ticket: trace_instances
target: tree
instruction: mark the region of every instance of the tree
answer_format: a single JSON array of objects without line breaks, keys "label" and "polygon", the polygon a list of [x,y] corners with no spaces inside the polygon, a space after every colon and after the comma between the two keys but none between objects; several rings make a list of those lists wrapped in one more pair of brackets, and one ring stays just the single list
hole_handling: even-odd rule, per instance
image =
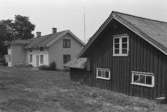
[{"label": "tree", "polygon": [[7,52],[6,46],[5,45],[5,41],[10,41],[18,39],[28,39],[33,38],[33,36],[32,32],[35,28],[35,25],[30,22],[28,17],[19,15],[16,15],[14,20],[1,20],[0,23],[0,56],[6,54]]},{"label": "tree", "polygon": [[4,20],[0,21],[0,41],[5,41],[8,40],[6,41],[13,40],[14,32],[12,20]]},{"label": "tree", "polygon": [[35,28],[35,25],[30,22],[28,17],[19,15],[17,15],[15,16],[14,27],[15,31],[17,32],[16,37],[18,39],[28,39],[33,38],[34,34],[33,36],[32,32]]},{"label": "tree", "polygon": [[3,20],[1,21],[0,22],[0,57],[8,52],[7,51],[4,41],[5,43],[5,41],[9,41],[13,40],[14,35],[13,26],[12,20]]}]

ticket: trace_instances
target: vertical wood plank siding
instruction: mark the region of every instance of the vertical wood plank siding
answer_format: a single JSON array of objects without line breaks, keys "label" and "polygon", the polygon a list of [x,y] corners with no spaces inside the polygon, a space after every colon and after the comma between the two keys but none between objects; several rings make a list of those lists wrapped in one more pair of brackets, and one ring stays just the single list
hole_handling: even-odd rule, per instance
[{"label": "vertical wood plank siding", "polygon": [[[91,65],[91,70],[86,76],[86,83],[89,85],[111,90],[123,93],[130,95],[143,97],[152,98],[162,96],[166,93],[167,81],[167,56],[164,55],[140,37],[116,21],[114,19],[99,36],[97,40],[95,40],[94,44],[89,48],[85,54],[85,56],[89,58],[90,60]],[[129,55],[127,56],[113,56],[113,39],[112,35],[116,35],[119,34],[128,34],[129,36]],[[154,74],[155,78],[155,87],[151,88],[152,87],[146,87],[134,85],[131,84],[131,71],[150,72]],[[98,79],[96,77],[96,69],[97,67],[101,67],[108,68],[111,70],[111,78],[110,80]]]}]

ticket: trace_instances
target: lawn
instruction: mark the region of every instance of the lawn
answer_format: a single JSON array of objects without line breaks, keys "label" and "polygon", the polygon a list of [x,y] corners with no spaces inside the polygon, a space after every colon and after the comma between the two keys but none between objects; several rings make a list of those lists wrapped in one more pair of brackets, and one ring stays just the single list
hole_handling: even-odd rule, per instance
[{"label": "lawn", "polygon": [[0,112],[167,112],[167,107],[163,104],[158,104],[153,101],[141,98],[127,96],[122,94],[96,88],[84,86],[74,82],[70,81],[68,73],[69,72],[41,71],[34,70],[22,68],[10,68],[0,67]]}]

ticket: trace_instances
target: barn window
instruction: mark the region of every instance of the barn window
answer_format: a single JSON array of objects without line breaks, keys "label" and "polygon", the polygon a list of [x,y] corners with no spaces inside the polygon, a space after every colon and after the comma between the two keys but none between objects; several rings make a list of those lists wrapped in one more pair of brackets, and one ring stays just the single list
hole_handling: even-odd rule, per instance
[{"label": "barn window", "polygon": [[109,80],[110,80],[110,69],[106,68],[96,68],[96,78],[104,79]]},{"label": "barn window", "polygon": [[127,35],[116,35],[118,36],[114,36],[113,41],[113,56],[128,56],[129,46],[129,39]]},{"label": "barn window", "polygon": [[140,72],[132,71],[132,79],[131,84],[142,86],[150,87],[154,87],[155,82],[154,81],[154,77],[153,73],[144,72]]}]

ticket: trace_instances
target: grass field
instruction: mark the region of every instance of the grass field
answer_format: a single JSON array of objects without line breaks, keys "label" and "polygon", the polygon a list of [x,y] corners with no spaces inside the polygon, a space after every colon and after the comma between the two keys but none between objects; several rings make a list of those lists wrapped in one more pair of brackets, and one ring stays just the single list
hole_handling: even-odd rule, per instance
[{"label": "grass field", "polygon": [[167,112],[167,105],[158,104],[153,101],[136,97],[132,97],[117,93],[109,91],[91,87],[89,87],[70,81],[68,73],[69,72],[41,71],[34,70],[22,68],[10,68],[0,67],[0,112]]}]

